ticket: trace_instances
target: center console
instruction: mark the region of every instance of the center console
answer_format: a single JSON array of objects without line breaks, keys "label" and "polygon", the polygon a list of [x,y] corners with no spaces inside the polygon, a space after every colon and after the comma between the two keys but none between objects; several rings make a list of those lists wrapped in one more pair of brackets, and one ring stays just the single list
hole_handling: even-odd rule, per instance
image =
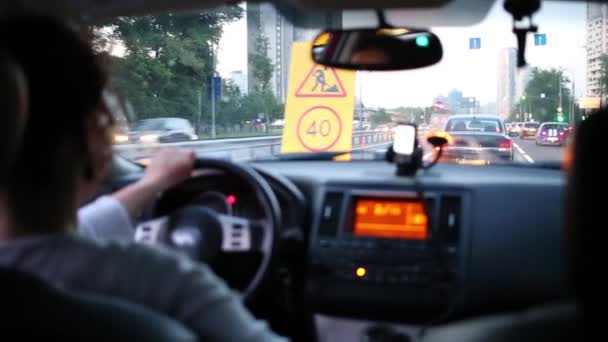
[{"label": "center console", "polygon": [[307,294],[312,305],[320,312],[335,314],[342,312],[364,316],[409,319],[408,312],[415,313],[417,319],[426,319],[437,316],[452,303],[452,295],[462,276],[462,255],[460,247],[462,239],[463,206],[466,199],[464,194],[456,192],[426,192],[422,194],[415,191],[379,191],[366,189],[354,190],[349,187],[328,187],[323,195],[320,213],[311,235],[312,242],[308,258],[309,270]]}]

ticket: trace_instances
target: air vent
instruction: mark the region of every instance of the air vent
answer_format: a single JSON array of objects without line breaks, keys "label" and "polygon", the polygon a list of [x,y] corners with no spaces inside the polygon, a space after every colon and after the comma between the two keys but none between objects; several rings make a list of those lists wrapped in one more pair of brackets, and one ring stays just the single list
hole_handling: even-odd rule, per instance
[{"label": "air vent", "polygon": [[456,245],[458,242],[460,234],[461,220],[461,198],[457,196],[446,195],[441,197],[440,208],[440,216],[439,229],[445,243],[452,245]]},{"label": "air vent", "polygon": [[319,226],[319,236],[334,237],[337,235],[338,226],[340,217],[340,213],[342,208],[344,195],[339,192],[328,192],[323,203],[321,210],[321,218]]}]

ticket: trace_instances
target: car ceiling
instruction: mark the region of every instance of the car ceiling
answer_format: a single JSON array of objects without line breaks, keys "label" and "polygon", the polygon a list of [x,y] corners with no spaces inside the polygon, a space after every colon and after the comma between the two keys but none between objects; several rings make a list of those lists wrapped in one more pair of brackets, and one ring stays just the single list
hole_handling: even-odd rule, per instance
[{"label": "car ceiling", "polygon": [[[350,15],[362,20],[365,26],[375,24],[374,12],[368,8],[378,8],[391,9],[386,12],[387,21],[392,24],[416,27],[472,25],[482,20],[496,0],[271,0],[267,1],[252,0],[248,2],[272,2],[283,15],[297,26],[308,27],[318,27],[319,20],[310,19],[325,14],[335,13],[345,9],[345,15]],[[43,0],[2,0],[0,4],[0,12],[16,9],[25,9],[75,18],[82,18],[88,21],[96,21],[118,16],[151,14],[170,11],[177,12],[216,7],[228,4],[234,4],[242,1],[232,0]],[[567,0],[571,1],[585,1],[583,0]]]},{"label": "car ceiling", "polygon": [[[322,14],[334,13],[341,10],[353,10],[352,15],[372,18],[369,24],[374,25],[373,11],[360,11],[369,7],[382,8],[416,9],[413,16],[407,15],[401,20],[407,20],[409,25],[419,26],[420,20],[412,20],[423,15],[429,27],[432,23],[428,23],[428,17],[440,17],[442,22],[451,22],[453,18],[458,23],[472,24],[482,19],[489,9],[494,0],[344,0],[272,0],[267,1],[253,0],[248,2],[272,2],[283,15],[297,26],[308,27],[318,27],[319,20],[312,20]],[[44,13],[55,14],[75,18],[82,18],[89,21],[97,21],[116,16],[152,14],[169,11],[188,11],[197,9],[217,7],[226,4],[233,4],[241,1],[231,0],[44,0],[5,0],[0,3],[0,11],[15,9],[33,9]],[[404,14],[402,10],[386,16],[391,18]],[[450,15],[445,15],[446,10],[451,11]],[[439,9],[438,13],[432,12]]]}]

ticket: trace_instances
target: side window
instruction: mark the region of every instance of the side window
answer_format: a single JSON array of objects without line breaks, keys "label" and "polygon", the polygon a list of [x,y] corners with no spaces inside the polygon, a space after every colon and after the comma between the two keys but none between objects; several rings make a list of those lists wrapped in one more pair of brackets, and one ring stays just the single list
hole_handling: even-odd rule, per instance
[{"label": "side window", "polygon": [[168,129],[173,130],[179,130],[184,129],[185,126],[181,120],[169,120],[166,125]]}]

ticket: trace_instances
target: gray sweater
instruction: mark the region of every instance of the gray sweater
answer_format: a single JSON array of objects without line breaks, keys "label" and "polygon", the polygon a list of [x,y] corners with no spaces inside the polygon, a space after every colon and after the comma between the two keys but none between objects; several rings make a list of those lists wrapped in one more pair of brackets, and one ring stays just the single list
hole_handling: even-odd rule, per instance
[{"label": "gray sweater", "polygon": [[64,288],[108,295],[143,305],[178,320],[198,334],[202,341],[285,341],[273,333],[264,322],[258,321],[247,311],[238,294],[234,292],[204,264],[196,263],[186,257],[163,248],[154,248],[135,244],[101,243],[80,237],[56,234],[0,242],[0,265],[24,271],[35,275],[50,283]]}]

